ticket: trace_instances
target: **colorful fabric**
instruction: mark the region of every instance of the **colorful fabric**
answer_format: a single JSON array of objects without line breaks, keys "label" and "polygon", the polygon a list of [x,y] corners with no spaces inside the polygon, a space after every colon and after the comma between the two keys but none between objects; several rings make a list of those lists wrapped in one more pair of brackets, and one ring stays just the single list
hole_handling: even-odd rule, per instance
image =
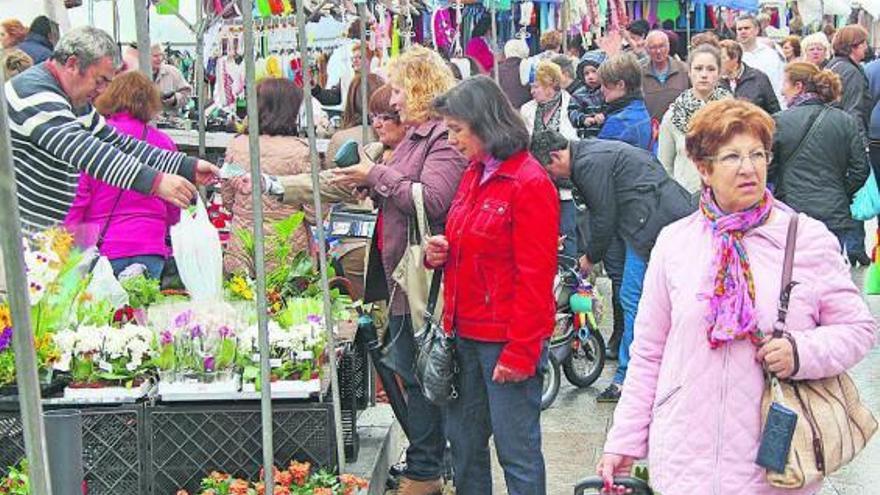
[{"label": "colorful fabric", "polygon": [[705,187],[700,198],[700,210],[711,227],[715,254],[713,263],[716,273],[709,305],[707,336],[711,348],[717,348],[728,342],[748,338],[757,344],[763,335],[757,326],[758,318],[755,308],[755,284],[748,255],[742,238],[751,230],[764,224],[769,217],[774,205],[774,199],[769,190],[765,190],[763,198],[754,206],[743,211],[728,213],[723,212],[715,201],[711,188]]},{"label": "colorful fabric", "polygon": [[695,96],[693,89],[689,89],[681,94],[671,105],[672,111],[672,124],[683,133],[687,133],[688,124],[695,113],[708,103],[722,99],[734,97],[731,92],[718,86],[709,97],[707,101],[703,101]]},{"label": "colorful fabric", "polygon": [[562,93],[560,90],[554,98],[547,102],[537,104],[537,110],[533,125],[533,135],[537,134],[544,131],[549,130],[558,132],[560,128],[562,105]]},{"label": "colorful fabric", "polygon": [[806,92],[793,97],[788,103],[788,107],[790,108],[806,104],[810,104],[820,99],[819,95],[813,92]]}]

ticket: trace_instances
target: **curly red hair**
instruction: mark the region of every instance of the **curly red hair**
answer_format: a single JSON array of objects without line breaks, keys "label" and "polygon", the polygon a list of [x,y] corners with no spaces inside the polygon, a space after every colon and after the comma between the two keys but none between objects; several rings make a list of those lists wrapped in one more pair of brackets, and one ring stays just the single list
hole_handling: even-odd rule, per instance
[{"label": "curly red hair", "polygon": [[10,18],[2,21],[0,25],[6,33],[9,40],[4,48],[9,47],[13,47],[24,40],[28,33],[28,29],[19,20]]},{"label": "curly red hair", "polygon": [[146,123],[152,120],[162,110],[162,105],[159,92],[156,85],[146,76],[138,71],[129,71],[115,77],[104,92],[95,100],[94,105],[98,112],[103,115],[108,116],[123,112],[128,113],[140,121]]}]

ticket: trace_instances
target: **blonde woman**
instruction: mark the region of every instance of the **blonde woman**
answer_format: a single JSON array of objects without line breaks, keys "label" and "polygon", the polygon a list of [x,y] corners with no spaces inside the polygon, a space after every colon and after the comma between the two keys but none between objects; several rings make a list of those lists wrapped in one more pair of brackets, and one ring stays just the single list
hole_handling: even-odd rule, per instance
[{"label": "blonde woman", "polygon": [[826,35],[821,32],[816,32],[803,38],[800,42],[802,57],[803,61],[812,63],[821,69],[832,56],[831,46]]},{"label": "blonde woman", "polygon": [[530,135],[549,130],[558,132],[569,139],[577,139],[577,133],[569,119],[567,110],[572,96],[562,88],[562,72],[558,65],[547,60],[538,62],[531,86],[531,94],[533,99],[523,105],[520,111]]},{"label": "blonde woman", "polygon": [[438,53],[416,45],[392,61],[388,66],[389,83],[392,89],[391,104],[407,128],[407,133],[388,161],[382,164],[374,163],[364,156],[362,164],[335,170],[335,182],[346,187],[367,187],[379,211],[379,219],[368,265],[364,300],[368,302],[390,298],[389,344],[386,362],[403,380],[408,398],[408,428],[410,445],[407,450],[407,465],[397,494],[402,495],[421,495],[438,494],[441,490],[442,461],[446,442],[443,432],[441,411],[423,396],[413,373],[415,345],[411,318],[404,287],[397,287],[390,275],[402,258],[408,243],[408,226],[415,221],[415,207],[411,191],[413,183],[422,183],[424,204],[431,232],[439,233],[444,231],[447,213],[467,163],[463,155],[447,141],[449,131],[443,121],[432,111],[431,102],[455,85],[455,78]]}]

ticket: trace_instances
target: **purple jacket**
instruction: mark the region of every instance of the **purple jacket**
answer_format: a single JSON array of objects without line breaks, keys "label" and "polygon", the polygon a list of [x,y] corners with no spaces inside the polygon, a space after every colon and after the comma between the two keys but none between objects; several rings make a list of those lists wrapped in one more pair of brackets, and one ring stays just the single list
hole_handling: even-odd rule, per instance
[{"label": "purple jacket", "polygon": [[[415,210],[410,187],[415,182],[422,182],[427,219],[432,233],[439,234],[444,232],[447,212],[455,195],[468,161],[447,141],[448,130],[441,120],[431,120],[408,130],[405,138],[397,147],[386,165],[376,164],[366,178],[374,199],[380,208],[382,216],[382,241],[381,260],[387,286],[394,296],[390,304],[393,315],[409,314],[408,306],[402,290],[393,291],[394,283],[390,276],[403,256],[407,243],[407,228],[409,220],[415,222]],[[368,272],[368,293],[375,282]]]},{"label": "purple jacket", "polygon": [[[180,217],[180,209],[159,198],[111,186],[82,172],[79,181],[76,196],[63,225],[75,235],[78,245],[87,246],[95,245],[106,225],[106,232],[100,253],[110,259],[115,259],[143,255],[159,255],[167,257],[172,253],[166,243],[166,235],[170,226],[176,224]],[[106,118],[107,123],[119,132],[143,140],[146,128],[146,142],[161,149],[176,151],[176,146],[166,134],[141,122],[129,114],[123,113]]]},{"label": "purple jacket", "polygon": [[[653,488],[663,494],[760,495],[813,495],[821,489],[814,484],[794,491],[769,487],[764,470],[754,463],[760,440],[762,415],[760,409],[764,383],[762,367],[755,359],[756,347],[745,339],[712,350],[707,342],[705,318],[714,275],[712,268],[714,252],[710,228],[699,211],[664,228],[652,250],[636,321],[628,374],[603,451],[647,459]],[[795,341],[800,367],[793,378],[798,380],[826,378],[844,372],[862,360],[875,344],[877,324],[845,266],[837,239],[819,221],[800,214],[792,279],[798,283],[792,291],[786,327]],[[768,331],[775,321],[789,218],[793,211],[778,201],[767,223],[747,233],[743,239],[753,271],[759,327]]]}]

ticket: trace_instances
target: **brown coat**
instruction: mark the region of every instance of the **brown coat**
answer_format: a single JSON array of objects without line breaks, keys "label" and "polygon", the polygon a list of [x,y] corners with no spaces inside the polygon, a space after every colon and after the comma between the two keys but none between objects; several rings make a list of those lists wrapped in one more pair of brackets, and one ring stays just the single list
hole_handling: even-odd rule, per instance
[{"label": "brown coat", "polygon": [[[306,141],[300,138],[289,136],[270,136],[262,135],[260,139],[260,166],[263,173],[281,176],[294,175],[310,171],[310,162],[309,147]],[[224,205],[233,214],[232,225],[233,232],[237,229],[253,230],[253,214],[251,194],[238,191],[228,180],[220,187]],[[263,199],[264,229],[268,229],[271,224],[279,220],[286,218],[300,209],[299,207],[286,206],[264,194]],[[250,166],[248,135],[239,135],[233,139],[226,151],[226,161],[237,163],[248,171]],[[245,267],[239,257],[244,251],[233,235],[224,255],[224,272],[229,273],[242,272]],[[309,233],[305,223],[295,235],[293,254],[307,249],[309,244]],[[267,270],[272,270],[271,265],[267,263]]]},{"label": "brown coat", "polygon": [[[402,258],[406,248],[408,223],[416,218],[411,191],[412,182],[419,182],[423,185],[425,209],[432,233],[444,233],[447,212],[456,193],[460,180],[468,162],[447,140],[448,130],[441,120],[431,120],[408,130],[405,138],[398,146],[386,165],[376,164],[367,178],[375,203],[379,207],[382,217],[382,240],[381,263],[373,263],[379,258],[371,256],[367,276],[366,301],[378,300],[392,291],[394,295],[391,305],[391,315],[403,315],[410,312],[402,290],[392,290],[395,285],[390,275]],[[384,271],[384,277],[379,272]]]},{"label": "brown coat", "polygon": [[646,105],[652,119],[661,120],[671,104],[678,96],[690,87],[690,83],[687,64],[670,57],[669,64],[669,74],[665,84],[661,84],[652,71],[650,61],[642,66],[642,88]]}]

